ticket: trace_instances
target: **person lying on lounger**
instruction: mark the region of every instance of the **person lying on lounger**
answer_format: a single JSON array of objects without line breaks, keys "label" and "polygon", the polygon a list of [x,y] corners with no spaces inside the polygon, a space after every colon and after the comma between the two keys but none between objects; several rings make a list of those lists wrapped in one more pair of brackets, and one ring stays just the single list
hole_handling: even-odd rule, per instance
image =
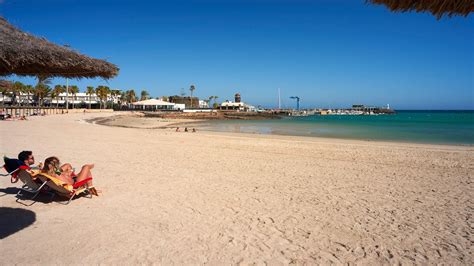
[{"label": "person lying on lounger", "polygon": [[[67,163],[60,166],[60,162],[58,158],[53,156],[46,159],[42,171],[44,173],[57,178],[66,183],[70,185],[74,185],[75,183],[80,182],[90,177],[91,177],[91,171],[94,167],[94,164],[87,164],[83,166],[80,172],[76,175],[73,170],[71,164]],[[92,179],[86,183],[90,186],[92,186]]]}]

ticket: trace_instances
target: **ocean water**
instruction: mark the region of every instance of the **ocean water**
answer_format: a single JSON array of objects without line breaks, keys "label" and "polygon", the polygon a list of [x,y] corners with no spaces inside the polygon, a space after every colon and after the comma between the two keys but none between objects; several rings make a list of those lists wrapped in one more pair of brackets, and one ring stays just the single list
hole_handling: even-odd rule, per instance
[{"label": "ocean water", "polygon": [[398,111],[393,115],[336,115],[297,117],[286,117],[282,119],[245,121],[241,120],[211,121],[206,123],[205,128],[215,131],[242,132],[246,133],[308,136],[351,139],[392,141],[439,144],[451,144],[474,145],[474,111]]}]

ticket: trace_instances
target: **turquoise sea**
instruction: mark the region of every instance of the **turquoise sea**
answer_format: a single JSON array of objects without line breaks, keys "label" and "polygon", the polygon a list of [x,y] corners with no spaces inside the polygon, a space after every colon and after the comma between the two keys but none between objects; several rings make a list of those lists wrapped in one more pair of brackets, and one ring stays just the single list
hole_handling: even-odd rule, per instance
[{"label": "turquoise sea", "polygon": [[392,141],[439,144],[451,144],[474,145],[474,111],[410,111],[398,111],[393,115],[336,115],[297,117],[285,117],[281,119],[244,121],[240,120],[212,121],[207,123],[207,128],[214,131],[242,132],[247,133],[293,135],[351,139]]}]

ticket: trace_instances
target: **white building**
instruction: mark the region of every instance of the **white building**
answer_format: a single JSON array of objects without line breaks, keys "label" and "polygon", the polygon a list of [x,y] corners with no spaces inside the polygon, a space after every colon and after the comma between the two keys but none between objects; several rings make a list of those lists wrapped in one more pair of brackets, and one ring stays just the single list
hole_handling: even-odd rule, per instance
[{"label": "white building", "polygon": [[[78,105],[82,104],[91,105],[97,105],[101,102],[100,101],[99,97],[94,93],[89,95],[89,94],[80,92],[74,95],[70,93],[67,96],[65,92],[58,95],[60,96],[54,98],[50,98],[50,97],[45,100],[45,102],[49,104],[54,105],[58,104],[58,105],[62,106],[66,104],[66,97],[69,105],[73,105],[71,104]],[[118,104],[120,100],[120,95],[113,96],[109,94],[108,93],[106,102],[113,102],[114,104]]]},{"label": "white building", "polygon": [[246,104],[243,102],[238,102],[226,101],[222,103],[221,103],[219,107],[220,110],[233,110],[242,111],[253,112],[257,110],[258,109],[254,106]]},{"label": "white building", "polygon": [[209,106],[208,101],[203,100],[199,100],[199,108],[209,108]]},{"label": "white building", "polygon": [[151,111],[160,110],[184,110],[185,108],[185,104],[180,104],[172,103],[165,101],[157,99],[150,99],[146,100],[135,102],[129,105],[134,109],[141,110],[147,110]]}]

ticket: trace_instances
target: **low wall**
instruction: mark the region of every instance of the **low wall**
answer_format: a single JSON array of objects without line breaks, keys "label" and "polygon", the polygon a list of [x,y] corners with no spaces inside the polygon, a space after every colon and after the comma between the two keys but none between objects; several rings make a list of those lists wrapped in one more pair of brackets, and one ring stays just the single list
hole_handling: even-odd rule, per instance
[{"label": "low wall", "polygon": [[16,117],[36,115],[53,115],[57,114],[76,113],[97,113],[104,112],[109,113],[114,111],[111,109],[84,109],[86,108],[71,109],[67,110],[62,108],[48,107],[20,107],[16,106],[16,107],[7,106],[5,107],[0,107],[0,113],[5,114],[11,115],[11,117]]}]

